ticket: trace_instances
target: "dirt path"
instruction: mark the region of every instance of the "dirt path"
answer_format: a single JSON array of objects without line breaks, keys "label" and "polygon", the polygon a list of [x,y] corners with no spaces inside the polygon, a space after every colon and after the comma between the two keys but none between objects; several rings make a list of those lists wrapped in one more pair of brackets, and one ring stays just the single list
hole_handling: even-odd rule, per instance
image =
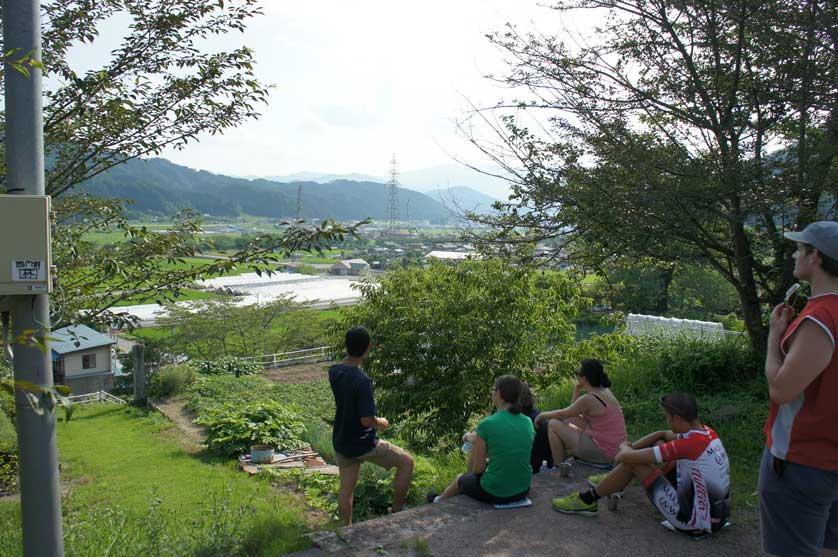
[{"label": "dirt path", "polygon": [[186,401],[176,398],[158,399],[149,401],[149,405],[153,408],[158,411],[175,424],[188,442],[198,447],[204,446],[204,442],[207,433],[205,428],[194,423],[194,416],[190,411],[186,409]]},{"label": "dirt path", "polygon": [[305,364],[268,370],[262,375],[266,378],[277,383],[293,384],[308,383],[328,379],[327,370],[330,363],[325,362],[321,363]]}]

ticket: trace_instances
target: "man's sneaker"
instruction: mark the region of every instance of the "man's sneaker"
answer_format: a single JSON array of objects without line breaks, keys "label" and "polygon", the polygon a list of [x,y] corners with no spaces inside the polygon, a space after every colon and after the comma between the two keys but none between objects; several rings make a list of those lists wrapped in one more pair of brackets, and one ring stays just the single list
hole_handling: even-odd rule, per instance
[{"label": "man's sneaker", "polygon": [[438,493],[431,491],[429,491],[426,496],[426,501],[431,504],[435,502],[435,498],[439,495]]},{"label": "man's sneaker", "polygon": [[552,499],[552,506],[556,511],[568,514],[578,514],[583,516],[594,517],[598,515],[598,505],[596,501],[591,504],[587,504],[583,502],[578,493],[575,493],[569,496],[561,498]]}]

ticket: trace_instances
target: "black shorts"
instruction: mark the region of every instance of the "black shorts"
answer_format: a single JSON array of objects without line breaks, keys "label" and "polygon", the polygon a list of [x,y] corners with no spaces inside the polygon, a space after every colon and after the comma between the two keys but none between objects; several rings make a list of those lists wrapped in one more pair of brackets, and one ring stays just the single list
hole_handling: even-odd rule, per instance
[{"label": "black shorts", "polygon": [[458,487],[461,493],[481,502],[492,504],[503,504],[521,500],[529,494],[529,488],[522,492],[511,496],[503,497],[496,496],[485,491],[480,484],[480,476],[472,473],[467,473],[460,476],[458,480]]}]

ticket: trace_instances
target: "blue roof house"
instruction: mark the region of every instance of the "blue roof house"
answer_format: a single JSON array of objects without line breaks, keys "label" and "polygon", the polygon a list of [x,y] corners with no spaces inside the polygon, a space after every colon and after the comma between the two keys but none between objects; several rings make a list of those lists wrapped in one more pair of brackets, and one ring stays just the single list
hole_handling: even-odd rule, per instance
[{"label": "blue roof house", "polygon": [[84,325],[75,325],[52,331],[49,335],[51,339],[49,343],[52,353],[54,383],[69,386],[72,395],[85,394],[100,391],[109,391],[113,388],[112,346],[116,344],[115,340]]}]

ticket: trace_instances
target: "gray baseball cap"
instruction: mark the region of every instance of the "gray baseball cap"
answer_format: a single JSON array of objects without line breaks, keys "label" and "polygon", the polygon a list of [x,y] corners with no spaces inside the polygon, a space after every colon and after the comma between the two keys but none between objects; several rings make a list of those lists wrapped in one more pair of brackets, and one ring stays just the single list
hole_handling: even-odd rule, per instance
[{"label": "gray baseball cap", "polygon": [[797,242],[809,244],[828,257],[838,260],[838,222],[828,221],[818,221],[810,224],[801,231],[797,232],[785,232],[784,235],[787,239]]}]

